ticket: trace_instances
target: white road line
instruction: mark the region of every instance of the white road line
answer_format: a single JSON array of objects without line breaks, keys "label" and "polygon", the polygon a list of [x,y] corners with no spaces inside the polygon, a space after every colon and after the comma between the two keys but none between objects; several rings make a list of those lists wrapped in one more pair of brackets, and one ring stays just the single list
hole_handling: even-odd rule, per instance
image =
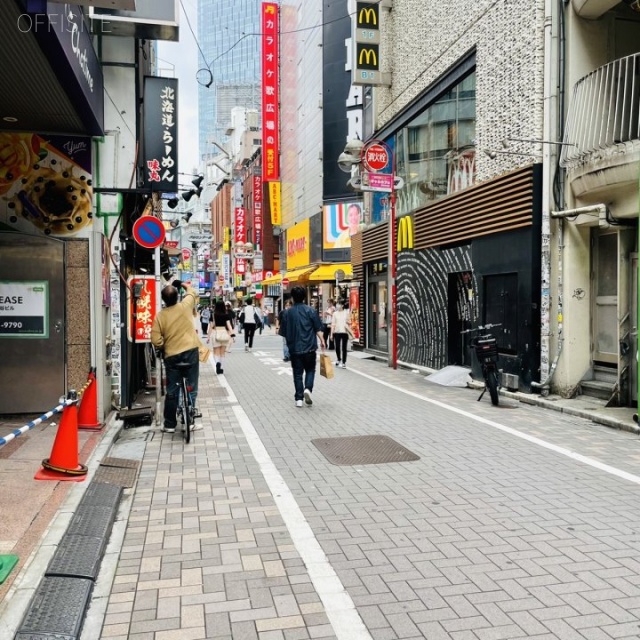
[{"label": "white road line", "polygon": [[274,464],[248,416],[241,406],[235,405],[233,410],[256,460],[267,483],[290,534],[293,542],[306,567],[312,582],[322,602],[336,636],[340,640],[373,640],[357,611],[355,605],[328,560],[289,488]]},{"label": "white road line", "polygon": [[234,404],[238,403],[238,400],[224,375],[217,375],[218,381],[223,388],[226,389],[229,403]]},{"label": "white road line", "polygon": [[559,446],[485,418],[480,417],[468,412],[408,390],[378,379],[368,374],[351,369],[350,371],[384,386],[458,414],[525,440],[610,474],[640,485],[640,476],[632,474]]}]

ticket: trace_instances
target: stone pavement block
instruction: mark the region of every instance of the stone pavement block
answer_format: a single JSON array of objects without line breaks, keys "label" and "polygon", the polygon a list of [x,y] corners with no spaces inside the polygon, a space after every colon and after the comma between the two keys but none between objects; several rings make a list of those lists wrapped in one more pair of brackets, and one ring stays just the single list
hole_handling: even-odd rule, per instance
[{"label": "stone pavement block", "polygon": [[222,613],[207,613],[205,607],[205,626],[208,638],[213,638],[224,637],[229,638],[231,633],[231,625],[228,613],[220,612]]},{"label": "stone pavement block", "polygon": [[239,622],[231,623],[231,633],[230,637],[234,640],[258,640],[258,634],[253,621],[243,621]]}]

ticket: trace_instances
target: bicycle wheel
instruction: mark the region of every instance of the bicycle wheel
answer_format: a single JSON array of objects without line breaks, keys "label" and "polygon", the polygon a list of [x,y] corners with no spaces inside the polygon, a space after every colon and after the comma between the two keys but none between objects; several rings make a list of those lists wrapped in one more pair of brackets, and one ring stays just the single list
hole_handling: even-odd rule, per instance
[{"label": "bicycle wheel", "polygon": [[181,390],[182,394],[182,412],[183,432],[183,436],[186,444],[189,444],[191,436],[191,426],[193,422],[191,407],[191,399],[188,390],[187,379],[183,377]]},{"label": "bicycle wheel", "polygon": [[487,371],[486,383],[490,394],[491,401],[494,406],[498,406],[499,402],[498,385],[498,372],[494,369],[490,369],[492,370]]}]

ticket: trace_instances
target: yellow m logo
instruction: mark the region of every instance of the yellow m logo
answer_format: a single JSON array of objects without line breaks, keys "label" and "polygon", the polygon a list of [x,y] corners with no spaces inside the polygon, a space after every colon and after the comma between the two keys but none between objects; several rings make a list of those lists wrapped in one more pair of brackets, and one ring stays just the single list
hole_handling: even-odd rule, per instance
[{"label": "yellow m logo", "polygon": [[370,7],[364,7],[360,9],[358,16],[358,27],[371,24],[377,26],[377,12],[374,8]]},{"label": "yellow m logo", "polygon": [[414,248],[414,242],[413,225],[411,216],[401,217],[398,223],[397,250],[399,252],[403,250]]},{"label": "yellow m logo", "polygon": [[370,65],[376,68],[378,64],[377,57],[377,53],[374,49],[368,48],[363,48],[359,50],[358,61],[358,65],[361,66],[364,64]]}]

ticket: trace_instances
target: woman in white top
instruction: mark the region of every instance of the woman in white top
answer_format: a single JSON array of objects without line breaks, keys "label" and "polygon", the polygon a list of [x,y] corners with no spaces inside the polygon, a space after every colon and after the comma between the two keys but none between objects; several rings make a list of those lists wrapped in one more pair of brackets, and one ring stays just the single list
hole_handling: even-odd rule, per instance
[{"label": "woman in white top", "polygon": [[333,339],[337,358],[336,365],[341,368],[346,368],[347,350],[347,345],[351,332],[349,321],[350,317],[349,312],[344,303],[338,302],[332,316],[330,332],[330,339]]},{"label": "woman in white top", "polygon": [[245,306],[243,310],[243,321],[245,351],[252,351],[254,335],[257,327],[256,320],[256,312],[252,298],[248,298]]},{"label": "woman in white top", "polygon": [[322,315],[323,333],[324,339],[329,349],[333,348],[332,341],[331,343],[330,333],[332,318],[335,308],[333,299],[329,298],[327,301],[327,305]]}]

